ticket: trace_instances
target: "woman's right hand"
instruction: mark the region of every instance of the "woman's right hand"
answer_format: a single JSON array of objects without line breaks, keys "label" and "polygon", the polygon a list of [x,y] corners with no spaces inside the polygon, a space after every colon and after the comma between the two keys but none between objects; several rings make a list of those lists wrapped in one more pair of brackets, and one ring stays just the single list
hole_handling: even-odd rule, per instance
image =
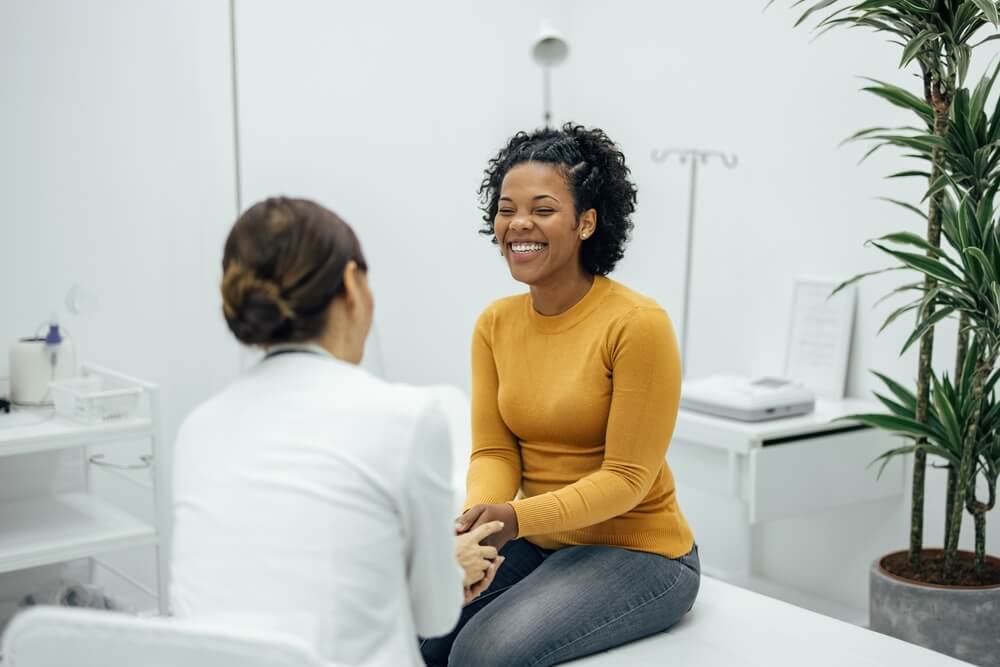
[{"label": "woman's right hand", "polygon": [[464,587],[469,588],[481,581],[486,575],[487,571],[497,558],[497,549],[490,546],[482,546],[480,542],[503,529],[503,523],[498,520],[483,524],[468,532],[456,536],[456,544],[455,551],[457,561],[464,571]]}]

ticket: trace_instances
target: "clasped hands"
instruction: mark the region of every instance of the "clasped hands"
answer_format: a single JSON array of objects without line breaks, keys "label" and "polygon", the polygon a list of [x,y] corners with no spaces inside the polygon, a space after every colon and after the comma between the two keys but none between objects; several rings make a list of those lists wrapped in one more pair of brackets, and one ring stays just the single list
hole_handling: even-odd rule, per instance
[{"label": "clasped hands", "polygon": [[471,602],[490,586],[505,557],[498,555],[499,550],[511,539],[517,535],[518,526],[516,514],[512,506],[506,503],[500,504],[478,504],[471,507],[456,520],[456,557],[465,574],[464,581],[465,604]]}]

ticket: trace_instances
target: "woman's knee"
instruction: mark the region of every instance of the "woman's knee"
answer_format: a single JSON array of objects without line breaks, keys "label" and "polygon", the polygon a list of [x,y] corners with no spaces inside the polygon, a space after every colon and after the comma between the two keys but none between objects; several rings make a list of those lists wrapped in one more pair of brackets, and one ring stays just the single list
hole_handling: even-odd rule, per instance
[{"label": "woman's knee", "polygon": [[535,657],[530,643],[498,626],[475,628],[471,623],[459,633],[452,646],[448,663],[449,667],[513,667],[530,665]]}]

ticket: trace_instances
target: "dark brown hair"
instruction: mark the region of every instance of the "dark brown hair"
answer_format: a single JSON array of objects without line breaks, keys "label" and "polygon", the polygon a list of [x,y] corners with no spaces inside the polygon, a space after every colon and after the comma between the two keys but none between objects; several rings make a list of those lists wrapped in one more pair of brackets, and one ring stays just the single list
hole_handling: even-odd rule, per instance
[{"label": "dark brown hair", "polygon": [[597,213],[597,225],[592,236],[581,244],[580,261],[587,273],[607,276],[622,258],[633,227],[631,218],[636,206],[637,190],[630,178],[630,169],[626,166],[624,155],[602,129],[567,123],[560,129],[547,128],[515,134],[489,162],[479,190],[484,216],[481,232],[497,243],[494,226],[504,176],[514,167],[525,162],[539,162],[549,164],[561,170],[573,195],[577,215],[593,207]]},{"label": "dark brown hair", "polygon": [[267,345],[302,342],[318,337],[325,327],[328,308],[334,298],[344,291],[343,277],[346,266],[353,260],[365,272],[367,267],[357,238],[351,227],[334,213],[309,200],[275,197],[255,204],[242,214],[233,227],[226,241],[223,260],[224,275],[221,286],[224,313],[228,326],[239,341],[251,345]]}]

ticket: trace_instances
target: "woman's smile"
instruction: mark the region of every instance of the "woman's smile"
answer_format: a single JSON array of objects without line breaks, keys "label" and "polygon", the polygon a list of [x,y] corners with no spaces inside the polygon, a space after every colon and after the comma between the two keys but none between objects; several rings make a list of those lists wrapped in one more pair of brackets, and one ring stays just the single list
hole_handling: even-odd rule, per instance
[{"label": "woman's smile", "polygon": [[546,252],[548,247],[548,243],[536,242],[512,242],[506,244],[508,251],[507,255],[510,262],[521,264],[531,262],[542,257]]}]

